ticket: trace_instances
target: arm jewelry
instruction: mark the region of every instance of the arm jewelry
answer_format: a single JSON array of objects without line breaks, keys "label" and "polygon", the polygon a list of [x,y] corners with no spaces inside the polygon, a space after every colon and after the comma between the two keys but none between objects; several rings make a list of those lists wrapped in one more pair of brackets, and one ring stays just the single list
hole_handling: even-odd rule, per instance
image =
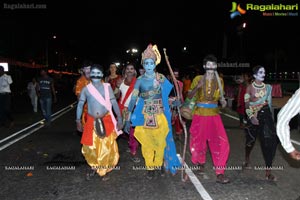
[{"label": "arm jewelry", "polygon": [[244,102],[247,103],[250,101],[250,96],[247,92],[244,96]]},{"label": "arm jewelry", "polygon": [[250,120],[254,115],[253,110],[249,108],[250,95],[251,94],[247,93],[244,95],[244,99],[246,106],[246,113]]},{"label": "arm jewelry", "polygon": [[250,120],[254,115],[253,110],[251,109],[246,109],[246,113]]}]

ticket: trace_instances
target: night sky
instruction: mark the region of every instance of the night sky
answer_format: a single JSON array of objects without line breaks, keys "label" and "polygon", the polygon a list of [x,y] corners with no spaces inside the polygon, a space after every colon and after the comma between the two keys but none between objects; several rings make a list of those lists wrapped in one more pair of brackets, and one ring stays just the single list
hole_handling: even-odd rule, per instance
[{"label": "night sky", "polygon": [[[55,51],[63,52],[66,63],[76,56],[77,61],[70,61],[71,65],[79,66],[83,60],[90,59],[105,66],[114,61],[124,62],[131,58],[126,53],[127,49],[135,47],[140,51],[136,58],[140,59],[140,54],[149,43],[157,44],[163,54],[162,48],[166,48],[171,62],[175,67],[183,69],[188,66],[201,64],[204,56],[209,53],[215,54],[223,62],[248,62],[252,65],[257,64],[265,65],[270,71],[274,69],[276,60],[279,69],[293,71],[298,69],[298,49],[300,45],[299,16],[271,17],[263,17],[257,12],[249,12],[230,20],[231,1],[183,1],[179,1],[171,1],[167,4],[163,1],[115,1],[91,1],[74,2],[68,1],[64,3],[50,1],[45,3],[35,2],[33,4],[45,4],[47,9],[5,9],[3,3],[0,18],[2,30],[0,35],[1,55],[5,57],[10,57],[20,60],[35,60],[43,63],[45,59],[45,46],[48,45],[49,61],[55,63]],[[224,34],[227,39],[227,50],[225,55],[223,50]],[[243,23],[247,23],[246,28],[239,32],[237,27]],[[278,0],[277,3],[284,3],[295,4],[297,1],[288,1]],[[55,40],[51,37],[54,35],[58,36]],[[188,51],[182,50],[185,45]]]}]

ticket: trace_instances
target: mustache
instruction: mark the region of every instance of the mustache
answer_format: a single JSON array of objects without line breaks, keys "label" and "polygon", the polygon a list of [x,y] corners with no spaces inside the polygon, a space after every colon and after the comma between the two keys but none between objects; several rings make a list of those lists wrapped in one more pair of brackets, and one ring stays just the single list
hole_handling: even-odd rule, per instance
[{"label": "mustache", "polygon": [[205,68],[205,70],[210,70],[217,71],[217,68]]},{"label": "mustache", "polygon": [[90,76],[91,79],[102,79],[103,76]]}]

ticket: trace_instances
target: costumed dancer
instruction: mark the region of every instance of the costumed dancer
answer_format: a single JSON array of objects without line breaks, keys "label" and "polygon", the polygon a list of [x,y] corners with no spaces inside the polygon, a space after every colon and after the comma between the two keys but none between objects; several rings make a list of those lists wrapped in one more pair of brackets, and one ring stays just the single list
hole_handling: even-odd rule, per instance
[{"label": "costumed dancer", "polygon": [[[133,64],[127,64],[124,70],[124,79],[121,84],[119,88],[120,93],[120,97],[118,102],[120,110],[122,114],[123,120],[127,118],[126,114],[128,113],[128,106],[133,92],[134,86],[136,82],[136,74],[137,74]],[[130,152],[132,156],[132,160],[137,163],[138,162],[140,162],[140,160],[136,154],[137,153],[137,149],[139,145],[138,141],[135,139],[134,134],[134,127],[130,126],[129,137],[129,144]]]},{"label": "costumed dancer", "polygon": [[[82,132],[82,123],[81,119],[85,102],[87,101],[88,105],[88,109],[87,120],[83,130],[81,141],[82,145],[82,153],[90,167],[92,168],[92,172],[87,173],[87,180],[96,173],[100,175],[104,181],[108,179],[107,174],[115,168],[119,160],[119,156],[118,147],[116,139],[122,132],[121,130],[123,125],[121,114],[110,84],[104,83],[100,80],[103,78],[103,71],[102,66],[94,64],[91,68],[90,79],[91,77],[91,83],[84,87],[81,92],[77,108],[76,118],[77,130]],[[115,118],[114,113],[117,115],[117,121]]]},{"label": "costumed dancer", "polygon": [[[147,178],[152,179],[155,174],[155,169],[159,169],[160,174],[164,176],[164,170],[170,171],[174,175],[177,170],[181,165],[181,164],[176,154],[176,149],[172,133],[171,116],[171,111],[168,102],[169,94],[172,88],[171,83],[162,74],[155,72],[156,66],[160,63],[161,57],[156,45],[152,46],[151,43],[142,54],[142,64],[145,70],[144,74],[138,78],[135,84],[133,93],[128,108],[128,116],[125,127],[126,132],[130,130],[130,118],[135,130],[134,135],[140,143],[143,156],[147,170]],[[138,101],[136,105],[137,98]]]},{"label": "costumed dancer", "polygon": [[245,127],[246,135],[245,160],[244,164],[243,164],[245,168],[250,168],[250,154],[254,146],[257,136],[261,137],[260,138],[260,142],[263,155],[265,162],[266,167],[266,171],[265,175],[266,179],[272,181],[276,180],[275,176],[271,172],[273,160],[275,156],[278,140],[271,110],[272,106],[272,86],[263,82],[265,77],[265,67],[257,65],[253,69],[253,76],[255,80],[248,86],[244,97],[245,101],[246,114],[248,118],[246,128]]},{"label": "costumed dancer", "polygon": [[191,160],[193,164],[198,166],[200,173],[204,173],[204,164],[206,163],[207,143],[208,142],[214,165],[215,172],[217,177],[217,182],[225,184],[229,183],[229,179],[224,175],[229,154],[230,148],[227,136],[219,111],[218,100],[222,104],[222,108],[226,106],[226,101],[223,96],[223,90],[224,86],[223,79],[218,76],[217,69],[217,58],[213,55],[207,55],[203,61],[203,66],[206,72],[203,76],[199,75],[194,78],[188,95],[189,99],[196,98],[196,106],[194,110],[190,130],[190,149],[192,156]]}]

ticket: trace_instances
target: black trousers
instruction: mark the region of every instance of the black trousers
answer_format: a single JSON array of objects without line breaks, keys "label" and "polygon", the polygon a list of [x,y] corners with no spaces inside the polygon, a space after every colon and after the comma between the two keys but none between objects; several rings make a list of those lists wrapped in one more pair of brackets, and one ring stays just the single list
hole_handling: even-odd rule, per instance
[{"label": "black trousers", "polygon": [[268,105],[265,105],[258,113],[257,118],[259,121],[259,125],[253,125],[250,120],[251,119],[248,119],[246,129],[245,127],[246,139],[246,153],[251,151],[255,143],[257,136],[259,136],[261,149],[262,149],[263,155],[265,162],[267,168],[268,168],[272,167],[272,163],[275,156],[276,151],[279,140],[276,133],[276,130],[273,118],[272,119],[272,114]]},{"label": "black trousers", "polygon": [[11,97],[10,93],[1,93],[0,96],[0,124],[3,124],[7,122],[7,121],[11,121],[10,122],[14,120],[12,115],[11,108]]}]

